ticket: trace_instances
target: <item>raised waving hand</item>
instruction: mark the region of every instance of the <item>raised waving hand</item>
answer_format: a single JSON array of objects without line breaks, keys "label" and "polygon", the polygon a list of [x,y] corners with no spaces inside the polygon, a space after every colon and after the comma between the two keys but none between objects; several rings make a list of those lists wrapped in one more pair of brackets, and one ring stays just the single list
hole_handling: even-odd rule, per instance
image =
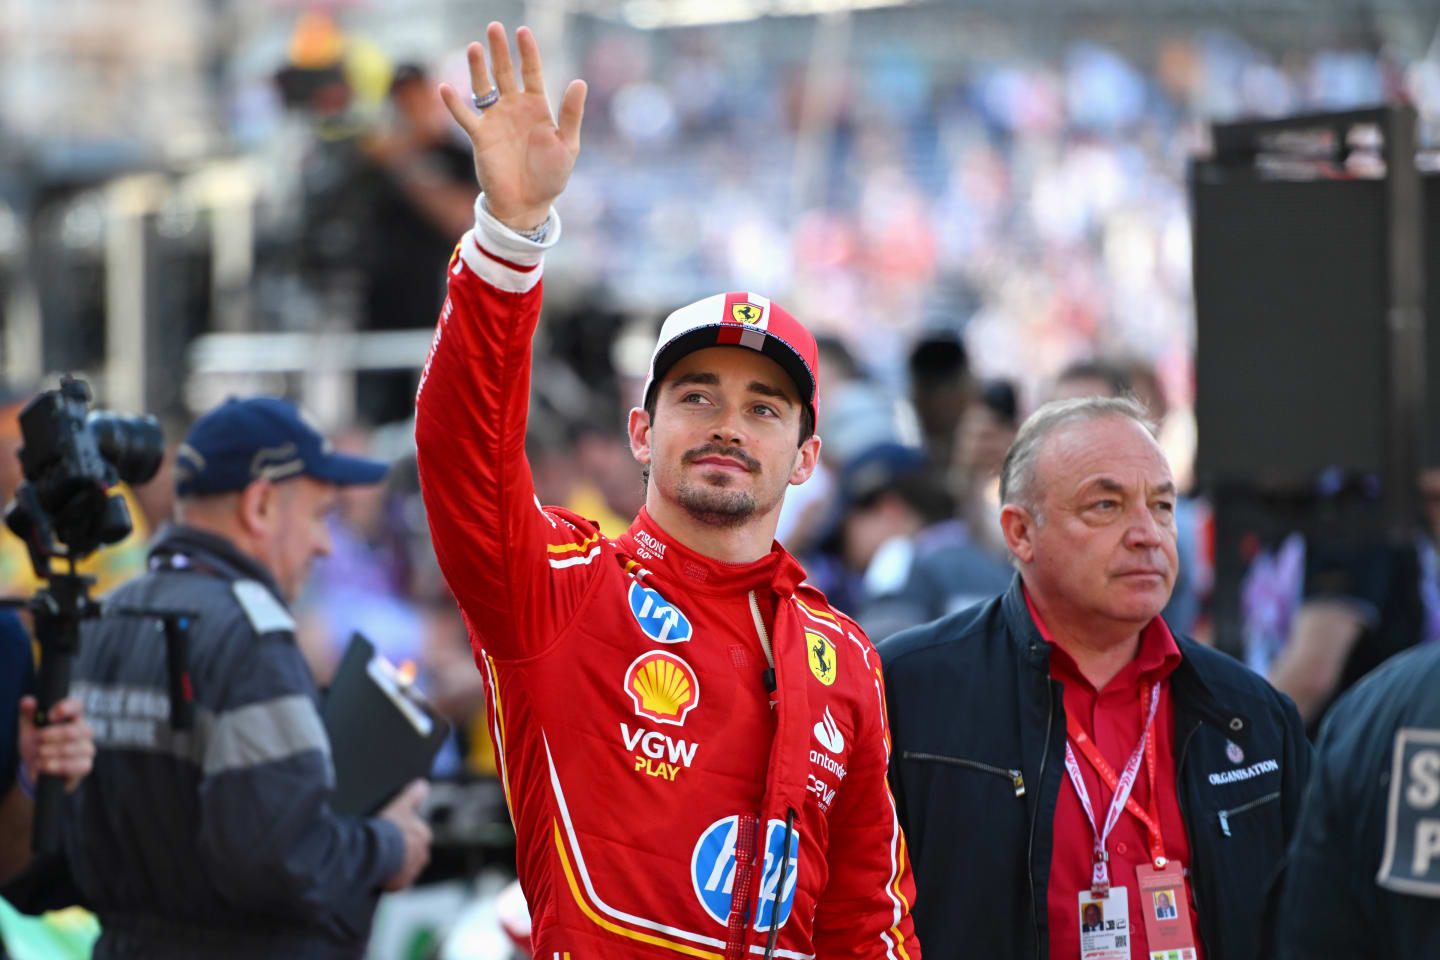
[{"label": "raised waving hand", "polygon": [[[571,81],[562,98],[557,122],[552,116],[545,90],[539,49],[532,31],[522,26],[516,32],[522,86],[517,82],[504,26],[494,21],[486,28],[497,101],[477,112],[469,97],[442,83],[439,90],[444,103],[471,140],[477,178],[492,215],[515,230],[530,230],[543,223],[555,198],[563,191],[579,152],[586,86],[582,80]],[[472,94],[483,99],[492,90],[483,45],[473,41],[467,49]]]}]

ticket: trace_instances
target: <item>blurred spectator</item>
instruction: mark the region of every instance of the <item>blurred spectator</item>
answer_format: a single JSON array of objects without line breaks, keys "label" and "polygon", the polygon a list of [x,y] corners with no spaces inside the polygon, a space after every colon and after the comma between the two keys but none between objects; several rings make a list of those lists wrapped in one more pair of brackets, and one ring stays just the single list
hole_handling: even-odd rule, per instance
[{"label": "blurred spectator", "polygon": [[1130,395],[1132,391],[1132,384],[1129,372],[1122,365],[1101,359],[1092,359],[1071,364],[1059,373],[1047,399],[1048,402],[1068,400],[1091,396],[1118,397]]},{"label": "blurred spectator", "polygon": [[851,612],[871,636],[883,638],[908,627],[924,623],[1005,590],[1011,580],[1011,570],[971,542],[963,523],[953,518],[954,503],[937,472],[920,450],[884,443],[867,451],[846,467],[840,486],[846,504],[841,531],[844,567],[851,575]]},{"label": "blurred spectator", "polygon": [[585,419],[571,426],[571,463],[573,485],[568,496],[559,504],[596,523],[604,536],[619,536],[629,528],[630,522],[624,518],[634,516],[644,502],[643,488],[635,476],[634,461],[625,438],[612,426]]},{"label": "blurred spectator", "polygon": [[908,358],[910,397],[919,420],[929,461],[942,473],[950,468],[958,428],[970,403],[973,388],[966,349],[958,334],[947,330],[924,333],[915,341]]},{"label": "blurred spectator", "polygon": [[[1393,542],[1377,534],[1313,533],[1308,538],[1296,533],[1286,540],[1278,559],[1252,568],[1245,582],[1248,658],[1267,673],[1272,683],[1294,700],[1313,737],[1330,705],[1339,695],[1389,657],[1418,643],[1440,639],[1440,573],[1436,560],[1436,530],[1433,526],[1411,539]],[[1352,485],[1330,490],[1322,504],[1327,513],[1346,510],[1356,496],[1372,501],[1375,494],[1363,481],[1356,490]],[[1440,471],[1429,470],[1420,476],[1423,502],[1430,506],[1440,488]]]},{"label": "blurred spectator", "polygon": [[[67,695],[48,710],[49,723],[42,727],[36,727],[37,702],[33,690],[11,700],[9,691],[0,686],[0,711],[16,721],[14,729],[7,723],[0,723],[0,790],[0,884],[5,884],[32,861],[32,836],[35,809],[34,800],[39,776],[63,777],[67,790],[73,790],[91,770],[95,755],[94,732],[86,720],[80,700]],[[24,657],[30,658],[29,639],[12,612],[5,610],[0,629],[0,647],[9,646],[17,633],[24,641]],[[21,665],[19,690],[25,691],[35,680],[27,665]],[[0,665],[13,666],[13,650],[0,650]]]},{"label": "blurred spectator", "polygon": [[1130,394],[1145,407],[1152,421],[1158,425],[1163,425],[1169,413],[1169,406],[1162,386],[1153,366],[1142,361],[1132,360],[1124,368]]},{"label": "blurred spectator", "polygon": [[625,439],[618,429],[589,418],[582,418],[567,423],[562,416],[545,410],[535,402],[536,411],[527,427],[526,451],[535,479],[537,494],[596,523],[604,531],[628,529],[628,523],[620,518],[633,515],[643,501],[643,489],[635,474],[634,462]]},{"label": "blurred spectator", "polygon": [[176,454],[191,423],[187,418],[171,416],[162,419],[165,441],[165,453],[158,470],[151,480],[135,488],[133,493],[141,508],[149,530],[157,530],[174,519],[175,500],[174,491],[174,473]]},{"label": "blurred spectator", "polygon": [[959,462],[977,479],[998,478],[1005,454],[1013,440],[1019,424],[1019,405],[1015,385],[1006,379],[989,380],[981,386],[977,403],[969,409],[977,414],[973,421],[968,417],[961,424],[960,442],[961,456]]},{"label": "blurred spectator", "polygon": [[1295,614],[1299,607],[1303,589],[1305,565],[1305,538],[1300,532],[1291,532],[1275,543],[1265,544],[1257,542],[1240,586],[1242,641],[1246,663],[1257,673],[1267,675],[1289,638]]},{"label": "blurred spectator", "polygon": [[1014,385],[1007,380],[991,380],[981,387],[977,401],[969,406],[960,424],[955,456],[950,473],[951,485],[958,499],[957,516],[967,529],[977,548],[1005,567],[1007,554],[1000,531],[998,483],[1003,460],[1018,430],[1018,401]]},{"label": "blurred spectator", "polygon": [[821,382],[818,432],[822,440],[821,457],[814,473],[804,484],[790,489],[782,505],[775,539],[797,556],[811,555],[832,530],[838,494],[835,477],[837,466],[869,443],[898,439],[906,434],[902,422],[907,416],[896,401],[866,377],[857,361],[840,338],[817,336],[817,347],[823,374]]},{"label": "blurred spectator", "polygon": [[[360,328],[383,330],[434,326],[444,299],[444,272],[450,253],[475,216],[472,207],[478,191],[469,146],[455,143],[452,124],[429,75],[417,64],[402,64],[395,69],[389,96],[390,109],[386,126],[365,140],[361,149],[381,174],[367,198],[371,212],[363,258],[367,290]],[[362,372],[357,385],[361,417],[379,424],[407,416],[413,402],[414,376],[413,372]]]},{"label": "blurred spectator", "polygon": [[18,741],[20,731],[18,709],[21,698],[35,693],[35,662],[31,639],[14,611],[0,611],[0,884],[4,883],[28,861],[31,846],[27,820],[28,797],[23,796],[18,777],[20,760]]},{"label": "blurred spectator", "polygon": [[446,600],[425,605],[418,611],[422,622],[423,649],[419,682],[432,703],[454,723],[458,746],[465,769],[474,774],[494,776],[498,773],[491,740],[487,730],[486,687],[483,673],[477,670],[467,628],[454,601],[447,595]]},{"label": "blurred spectator", "polygon": [[[297,640],[319,685],[327,686],[354,632],[363,633],[382,655],[395,664],[420,661],[422,622],[410,599],[410,559],[400,500],[386,484],[348,486],[337,491],[335,510],[326,519],[332,549],[316,562],[314,572],[297,606]],[[353,429],[337,434],[333,442],[335,451],[363,457],[371,454],[368,430]]]}]

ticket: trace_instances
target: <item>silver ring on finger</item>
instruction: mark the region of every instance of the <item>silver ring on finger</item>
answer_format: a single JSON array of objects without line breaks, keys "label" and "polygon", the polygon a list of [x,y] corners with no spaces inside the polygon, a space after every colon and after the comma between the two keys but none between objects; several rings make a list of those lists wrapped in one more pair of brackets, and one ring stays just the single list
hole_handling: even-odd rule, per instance
[{"label": "silver ring on finger", "polygon": [[500,100],[500,94],[497,87],[493,87],[484,95],[476,95],[472,93],[472,103],[476,110],[483,112],[486,109],[495,105]]}]

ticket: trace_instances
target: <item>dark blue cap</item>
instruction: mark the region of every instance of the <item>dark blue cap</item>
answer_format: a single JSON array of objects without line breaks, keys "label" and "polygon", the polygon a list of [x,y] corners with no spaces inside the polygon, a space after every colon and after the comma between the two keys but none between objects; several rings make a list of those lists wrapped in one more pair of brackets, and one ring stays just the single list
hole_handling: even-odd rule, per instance
[{"label": "dark blue cap", "polygon": [[840,472],[839,485],[842,498],[849,504],[860,503],[892,487],[903,477],[921,473],[928,468],[928,460],[923,450],[891,441],[883,441],[867,447],[848,461]]},{"label": "dark blue cap", "polygon": [[179,496],[214,494],[237,491],[262,478],[277,482],[303,475],[341,486],[379,483],[389,468],[384,462],[339,454],[292,402],[274,397],[231,398],[196,421],[178,450],[176,464],[176,491]]}]

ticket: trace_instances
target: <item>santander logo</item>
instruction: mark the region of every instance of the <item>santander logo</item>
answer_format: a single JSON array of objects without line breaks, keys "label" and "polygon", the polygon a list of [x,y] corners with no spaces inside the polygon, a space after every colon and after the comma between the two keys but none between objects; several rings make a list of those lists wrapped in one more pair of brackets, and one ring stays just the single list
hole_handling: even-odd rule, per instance
[{"label": "santander logo", "polygon": [[829,752],[833,754],[843,753],[845,743],[844,739],[827,705],[822,720],[814,725],[813,732],[818,742]]}]

